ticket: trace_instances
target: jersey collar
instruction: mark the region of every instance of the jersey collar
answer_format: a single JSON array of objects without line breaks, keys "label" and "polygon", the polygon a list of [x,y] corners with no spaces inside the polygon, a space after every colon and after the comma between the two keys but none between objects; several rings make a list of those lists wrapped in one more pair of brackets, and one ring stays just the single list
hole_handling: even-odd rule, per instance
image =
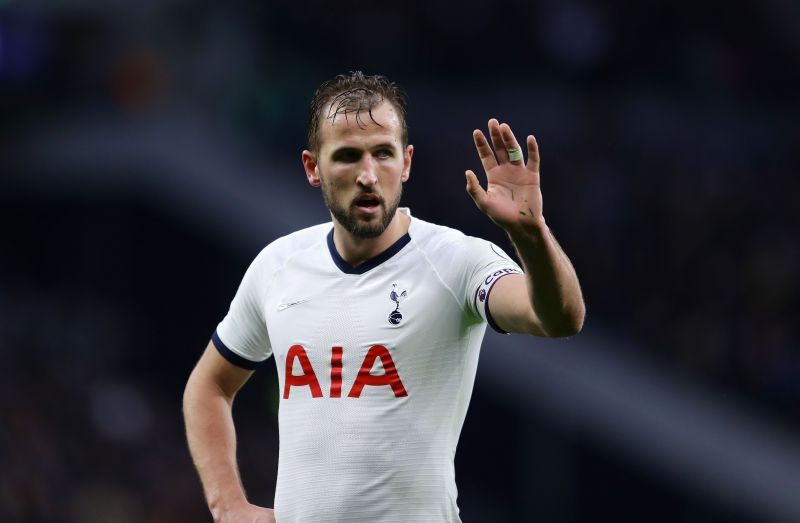
[{"label": "jersey collar", "polygon": [[411,238],[409,233],[407,232],[388,248],[374,257],[356,266],[352,266],[342,258],[336,249],[333,238],[333,229],[331,229],[327,236],[327,244],[333,261],[342,272],[348,274],[362,274],[374,268],[383,263],[399,252],[406,245],[410,242]]}]

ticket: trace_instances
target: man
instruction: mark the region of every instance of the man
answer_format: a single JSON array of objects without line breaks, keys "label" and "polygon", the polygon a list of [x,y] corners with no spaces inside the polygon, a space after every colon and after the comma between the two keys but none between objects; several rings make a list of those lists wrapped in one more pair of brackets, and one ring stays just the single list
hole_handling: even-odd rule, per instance
[{"label": "man", "polygon": [[[333,221],[299,231],[268,244],[249,267],[227,313],[189,379],[184,396],[184,412],[189,446],[215,522],[322,522],[459,521],[453,459],[473,385],[479,349],[487,322],[498,330],[546,336],[570,336],[581,330],[585,307],[574,270],[544,221],[539,183],[539,151],[534,136],[527,136],[527,164],[510,126],[489,120],[489,141],[479,129],[472,135],[489,183],[484,191],[473,172],[466,171],[467,191],[480,209],[508,233],[525,271],[493,244],[410,216],[408,209],[398,209],[403,185],[409,178],[414,147],[408,144],[404,99],[396,86],[384,78],[355,72],[321,84],[311,104],[308,146],[301,158],[309,184],[320,189]],[[279,414],[280,452],[274,511],[249,504],[241,485],[235,458],[236,441],[231,406],[235,395],[257,365],[274,354],[281,392]]]}]

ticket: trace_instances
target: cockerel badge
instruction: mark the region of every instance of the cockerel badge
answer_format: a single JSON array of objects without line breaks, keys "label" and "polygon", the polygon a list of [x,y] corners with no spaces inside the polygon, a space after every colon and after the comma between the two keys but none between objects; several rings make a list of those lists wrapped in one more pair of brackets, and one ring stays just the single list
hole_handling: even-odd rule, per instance
[{"label": "cockerel badge", "polygon": [[400,304],[407,296],[407,292],[408,291],[404,290],[400,293],[397,292],[397,285],[395,282],[389,296],[392,301],[396,303],[395,310],[390,313],[388,320],[391,325],[398,325],[401,321],[403,317],[399,310]]}]

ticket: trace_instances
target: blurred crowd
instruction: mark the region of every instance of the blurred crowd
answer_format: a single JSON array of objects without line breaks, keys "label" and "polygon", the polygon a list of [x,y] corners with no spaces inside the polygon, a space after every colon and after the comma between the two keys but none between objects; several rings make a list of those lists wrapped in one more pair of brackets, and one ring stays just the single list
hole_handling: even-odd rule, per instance
[{"label": "blurred crowd", "polygon": [[[296,160],[304,144],[307,102],[318,82],[352,68],[388,75],[408,91],[410,138],[417,146],[413,176],[404,196],[416,215],[510,246],[500,231],[473,209],[463,190],[463,169],[478,167],[469,132],[493,115],[509,122],[519,135],[534,131],[542,149],[545,217],[578,270],[587,300],[587,326],[621,341],[673,372],[719,387],[796,430],[800,399],[800,349],[793,322],[800,311],[798,221],[794,199],[800,192],[800,76],[800,4],[778,0],[727,3],[665,2],[506,2],[500,10],[472,0],[455,9],[441,1],[381,8],[349,0],[332,8],[321,1],[201,5],[183,0],[145,3],[106,2],[48,3],[0,0],[0,213],[4,242],[0,255],[0,357],[6,370],[0,384],[0,521],[201,521],[207,516],[180,430],[180,396],[186,375],[222,314],[252,253],[232,252],[189,225],[172,222],[139,195],[110,195],[83,191],[61,194],[28,179],[28,164],[43,165],[48,159],[21,157],[16,148],[22,138],[37,140],[56,122],[80,128],[85,122],[107,121],[135,125],[189,113],[254,157]],[[244,400],[242,437],[261,450],[277,446],[274,415],[262,413],[265,400],[274,411],[274,376],[261,377],[261,392]],[[245,459],[245,477],[269,493],[277,453]],[[512,507],[494,514],[494,520],[523,521]],[[524,496],[487,487],[486,497]]]}]

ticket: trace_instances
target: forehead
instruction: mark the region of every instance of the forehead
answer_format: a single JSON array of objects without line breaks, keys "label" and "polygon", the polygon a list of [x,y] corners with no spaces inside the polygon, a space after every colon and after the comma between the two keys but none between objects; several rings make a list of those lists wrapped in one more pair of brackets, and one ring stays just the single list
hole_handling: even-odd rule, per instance
[{"label": "forehead", "polygon": [[[369,111],[336,114],[334,118],[323,118],[320,124],[321,149],[326,149],[331,147],[354,146],[363,146],[368,147],[372,144],[390,142],[400,146],[401,128],[401,122],[396,110],[389,102],[384,101],[372,109],[371,117]],[[327,115],[330,107],[322,114]]]}]

